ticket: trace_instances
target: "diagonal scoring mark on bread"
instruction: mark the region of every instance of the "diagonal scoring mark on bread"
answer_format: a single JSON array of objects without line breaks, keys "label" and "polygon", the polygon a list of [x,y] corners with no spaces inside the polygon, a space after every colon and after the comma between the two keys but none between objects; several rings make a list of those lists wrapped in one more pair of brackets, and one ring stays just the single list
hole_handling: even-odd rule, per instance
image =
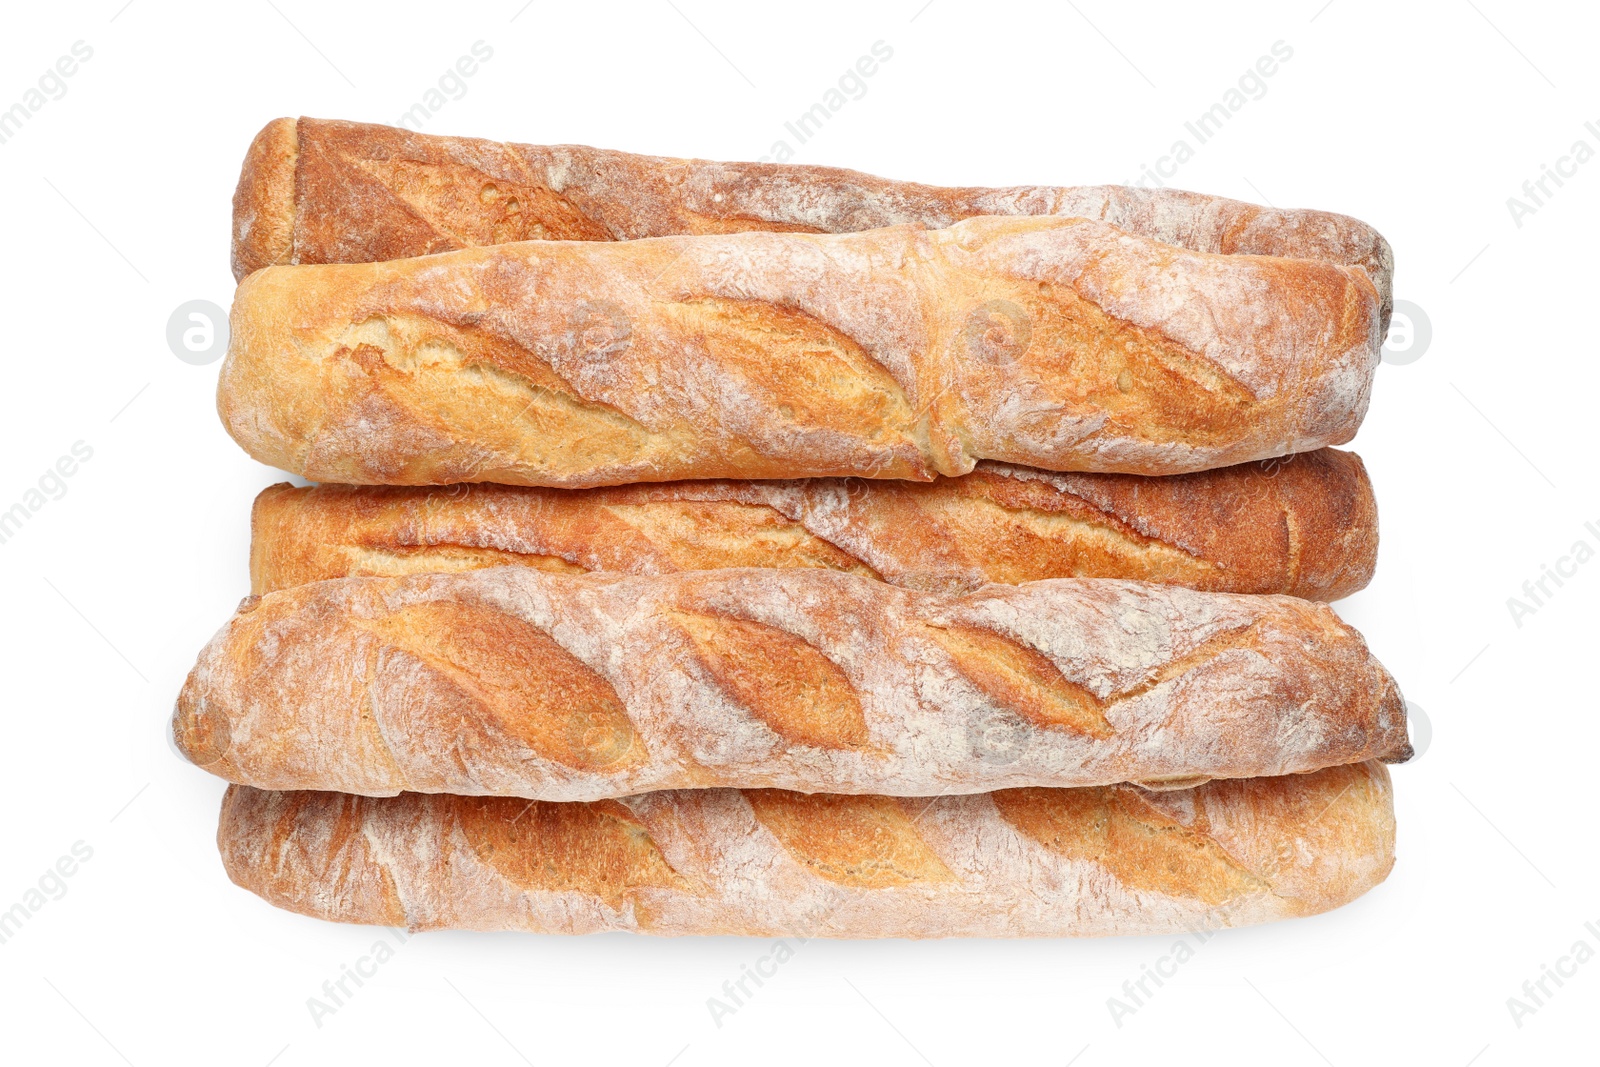
[{"label": "diagonal scoring mark on bread", "polygon": [[863,561],[767,505],[723,500],[669,500],[602,504],[603,511],[646,539],[683,571],[748,566],[816,567],[857,573],[876,578],[881,576]]},{"label": "diagonal scoring mark on bread", "polygon": [[1189,350],[1158,331],[1116,318],[1072,288],[1040,282],[1036,294],[1015,293],[1033,321],[1030,343],[1019,362],[1063,400],[1064,409],[1103,412],[1112,423],[1126,426],[1148,440],[1209,440],[1224,432],[1228,424],[1249,416],[1244,411],[1259,402],[1255,394],[1205,355]]},{"label": "diagonal scoring mark on bread", "polygon": [[346,161],[376,179],[391,194],[458,249],[528,240],[608,241],[614,239],[610,231],[578,208],[571,200],[542,184],[504,181],[462,164],[424,162],[400,158],[383,159],[344,157]]},{"label": "diagonal scoring mark on bread", "polygon": [[[376,890],[385,912],[386,923],[397,927],[406,924],[403,904],[397,883],[390,869],[379,861],[366,832],[366,797],[345,796],[340,807],[337,824],[328,843],[328,860],[337,864],[338,877],[335,884],[342,894],[345,890],[345,882],[354,871],[370,871],[377,884]],[[365,863],[352,861],[350,854],[368,859]],[[294,814],[300,815],[297,806]]]},{"label": "diagonal scoring mark on bread", "polygon": [[1014,469],[1003,465],[980,466],[960,480],[961,500],[1018,516],[1033,527],[1040,538],[1061,535],[1063,542],[1079,538],[1081,529],[1091,529],[1116,547],[1126,546],[1127,551],[1157,554],[1210,572],[1216,564],[1175,541],[1143,531],[1129,521],[1129,516],[1051,481],[1036,478],[1031,468]]},{"label": "diagonal scoring mark on bread", "polygon": [[1024,835],[1068,859],[1091,861],[1107,869],[1125,885],[1177,897],[1195,896],[1212,906],[1252,893],[1271,890],[1270,884],[1237,862],[1211,837],[1203,818],[1197,826],[1186,826],[1154,808],[1131,786],[1069,789],[1026,788],[997,791],[990,796],[1003,819]]},{"label": "diagonal scoring mark on bread", "polygon": [[587,398],[546,359],[524,347],[505,332],[473,324],[410,313],[393,313],[368,317],[348,327],[331,342],[330,355],[354,361],[380,381],[410,383],[433,371],[454,376],[477,375],[479,387],[523,394],[546,408],[566,407],[587,418],[610,418],[642,431],[645,427],[613,406]]},{"label": "diagonal scoring mark on bread", "polygon": [[895,887],[921,883],[955,881],[955,876],[916,831],[914,821],[895,798],[879,796],[847,796],[802,793],[768,789],[750,789],[742,792],[759,822],[775,837],[789,855],[815,875],[838,884],[869,889]]},{"label": "diagonal scoring mark on bread", "polygon": [[[1138,533],[1111,514],[1089,505],[1084,508],[1042,507],[1013,500],[999,500],[973,492],[964,496],[927,497],[929,513],[960,533],[965,542],[984,554],[984,569],[992,580],[1016,583],[1041,577],[1116,576],[1192,584],[1214,576],[1218,565],[1171,542]],[[1049,544],[1049,574],[1039,573],[1040,541]]]},{"label": "diagonal scoring mark on bread", "polygon": [[[370,801],[365,797],[311,792],[284,792],[256,796],[278,812],[271,831],[270,855],[280,860],[293,849],[307,862],[316,866],[316,874],[326,881],[335,899],[361,898],[364,907],[379,909],[382,914],[373,918],[393,927],[408,924],[399,890],[390,869],[379,860],[368,839],[365,827]],[[334,799],[338,809],[330,827],[324,831],[327,799]],[[304,848],[303,841],[316,841],[316,849]],[[303,823],[312,823],[316,828],[306,828]]]},{"label": "diagonal scoring mark on bread", "polygon": [[670,618],[691,641],[694,651],[713,679],[732,699],[790,743],[828,749],[854,749],[866,746],[871,739],[859,697],[845,672],[825,654],[801,638],[777,627],[726,616],[675,611]]},{"label": "diagonal scoring mark on bread", "polygon": [[[492,330],[413,315],[396,314],[365,319],[334,339],[325,357],[349,369],[330,379],[327,409],[356,408],[367,402],[386,405],[386,418],[402,418],[398,413],[406,410],[449,439],[480,441],[485,449],[543,469],[581,469],[605,456],[608,461],[635,462],[689,434],[682,425],[653,431],[616,406],[585,397],[543,358]],[[430,469],[425,481],[446,482],[478,477],[480,471]]]},{"label": "diagonal scoring mark on bread", "polygon": [[686,336],[693,336],[720,369],[738,375],[742,382],[790,423],[804,427],[832,429],[880,442],[913,433],[920,420],[908,402],[902,386],[850,336],[803,310],[765,301],[707,297],[674,302],[665,308]]},{"label": "diagonal scoring mark on bread", "polygon": [[1100,739],[1110,738],[1115,732],[1103,713],[1101,702],[1087,689],[1066,679],[1053,662],[1041,653],[984,628],[955,624],[939,625],[925,624],[927,633],[947,652],[959,671],[983,693],[1038,726],[1065,728]]},{"label": "diagonal scoring mark on bread", "polygon": [[425,665],[471,700],[484,715],[480,725],[511,735],[545,758],[584,770],[624,771],[647,761],[646,747],[611,684],[541,630],[496,608],[470,603],[431,602],[410,605],[377,618],[354,618],[355,625]]},{"label": "diagonal scoring mark on bread", "polygon": [[1100,304],[1084,296],[1074,288],[1040,284],[1039,294],[1052,298],[1039,309],[1046,331],[1063,326],[1069,315],[1089,324],[1103,345],[1100,351],[1108,372],[1107,379],[1125,393],[1132,392],[1116,380],[1125,369],[1136,383],[1153,394],[1152,400],[1170,399],[1174,384],[1181,391],[1198,390],[1213,402],[1240,405],[1255,403],[1259,397],[1212,359],[1177,342],[1158,329],[1145,327],[1109,314]]},{"label": "diagonal scoring mark on bread", "polygon": [[1142,681],[1103,700],[1087,688],[1067,679],[1048,656],[988,629],[969,625],[924,623],[927,633],[948,653],[957,670],[987,696],[1037,726],[1071,729],[1104,740],[1116,732],[1104,713],[1113,706],[1139,696],[1164,683],[1191,672],[1233,648],[1247,646],[1256,621],[1217,634],[1190,651],[1160,664]]},{"label": "diagonal scoring mark on bread", "polygon": [[1144,681],[1113,694],[1103,705],[1108,708],[1122,702],[1138,697],[1163,684],[1193,671],[1233,649],[1252,647],[1251,637],[1262,621],[1257,619],[1248,623],[1222,631],[1203,642],[1188,652],[1170,659],[1153,670]]},{"label": "diagonal scoring mark on bread", "polygon": [[694,892],[692,885],[672,867],[638,817],[617,801],[601,801],[583,804],[530,802],[514,798],[452,798],[456,823],[479,859],[520,889],[597,895],[613,909],[620,909],[638,890],[652,888]]}]

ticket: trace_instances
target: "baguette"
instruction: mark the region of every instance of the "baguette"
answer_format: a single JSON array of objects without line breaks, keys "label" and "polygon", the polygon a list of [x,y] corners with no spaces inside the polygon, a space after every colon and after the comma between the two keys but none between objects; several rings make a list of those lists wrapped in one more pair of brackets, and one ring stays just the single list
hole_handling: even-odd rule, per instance
[{"label": "baguette", "polygon": [[250,598],[201,654],[178,699],[173,727],[179,749],[196,764],[230,781],[270,789],[315,789],[374,795],[412,791],[576,801],[676,788],[734,787],[924,796],[1012,787],[1100,785],[1128,781],[1171,787],[1216,778],[1293,773],[1373,758],[1409,756],[1402,695],[1359,636],[1326,606],[1293,598],[1204,593],[1150,583],[1070,579],[983,587],[963,595],[916,592],[829,569],[730,569],[648,577],[553,574],[522,566],[453,574],[335,579]]},{"label": "baguette", "polygon": [[1154,479],[1112,474],[1056,474],[984,461],[966,476],[927,483],[825,479],[772,482],[702,481],[581,490],[539,489],[482,484],[432,488],[275,485],[258,495],[252,514],[251,575],[253,595],[334,577],[402,575],[520,564],[558,572],[607,571],[649,575],[739,566],[816,567],[866,574],[909,588],[954,592],[992,581],[1012,583],[1058,577],[1107,577],[1159,581],[1220,592],[1279,593],[1329,601],[1364,588],[1373,573],[1378,540],[1373,490],[1358,455],[1326,449],[1278,461]]},{"label": "baguette", "polygon": [[1380,296],[1385,330],[1392,305],[1393,252],[1381,234],[1355,219],[1322,211],[1277,209],[1176,190],[1105,186],[1080,187],[944,188],[886,180],[852,171],[818,166],[670,159],[576,146],[537,146],[415,133],[399,128],[340,121],[281,118],[265,126],[248,150],[234,199],[232,262],[236,279],[273,264],[379,261],[530,239],[619,240],[753,230],[847,232],[910,223],[937,228],[977,215],[1064,215],[1098,219],[1130,233],[1201,252],[1308,258],[1359,267],[1369,275]]},{"label": "baguette", "polygon": [[979,217],[934,232],[905,227],[841,235],[752,233],[611,243],[526,242],[383,263],[271,267],[248,276],[235,295],[229,353],[219,378],[218,407],[227,430],[256,459],[317,481],[414,485],[478,481],[568,487],[698,478],[880,477],[922,480],[967,473],[983,457],[1048,469],[1171,475],[1347,442],[1363,419],[1380,350],[1375,289],[1360,270],[1315,261],[1193,254],[1080,219]]},{"label": "baguette", "polygon": [[274,792],[233,785],[223,801],[218,841],[229,878],[278,907],[335,922],[571,934],[615,930],[667,935],[727,934],[772,937],[1037,937],[1190,932],[1313,914],[1345,904],[1385,879],[1393,864],[1395,831],[1389,776],[1381,763],[1362,763],[1296,776],[1215,782],[1185,791],[1155,793],[1128,786],[1076,789],[1023,789],[929,800],[721,789],[665,792],[582,805],[416,794],[378,799],[323,792]]}]

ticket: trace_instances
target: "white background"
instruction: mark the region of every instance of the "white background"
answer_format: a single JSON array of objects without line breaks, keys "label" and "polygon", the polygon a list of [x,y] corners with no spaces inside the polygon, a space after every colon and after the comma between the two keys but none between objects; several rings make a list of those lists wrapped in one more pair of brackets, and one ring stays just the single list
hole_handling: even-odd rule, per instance
[{"label": "white background", "polygon": [[[1588,963],[1519,1027],[1506,1001],[1600,922],[1593,800],[1600,561],[1588,563],[1518,627],[1505,602],[1581,538],[1600,549],[1595,451],[1597,159],[1516,225],[1505,202],[1600,121],[1593,9],[1484,0],[1422,4],[1308,0],[1203,11],[1189,4],[811,4],[784,11],[710,0],[654,0],[603,12],[555,1],[365,5],[255,0],[231,4],[106,1],[9,6],[0,46],[0,107],[10,106],[79,39],[94,55],[0,152],[5,228],[0,510],[14,504],[78,440],[94,455],[0,552],[5,712],[0,910],[16,902],[80,840],[93,855],[0,951],[0,1059],[78,1063],[612,1062],[643,1066],[864,1061],[886,1064],[1208,1062],[1500,1064],[1593,1061],[1600,960]],[[246,144],[269,118],[301,114],[391,123],[481,38],[494,56],[425,127],[433,132],[723,159],[754,159],[879,39],[894,56],[796,158],[940,184],[1096,183],[1132,180],[1280,39],[1294,56],[1170,183],[1187,189],[1348,213],[1378,226],[1396,248],[1398,297],[1426,309],[1433,342],[1415,363],[1380,367],[1371,413],[1356,443],[1378,487],[1384,541],[1374,585],[1341,605],[1431,722],[1435,738],[1413,765],[1396,768],[1400,860],[1388,883],[1335,914],[1218,935],[1120,1027],[1106,1004],[1174,939],[810,943],[719,1029],[705,1003],[768,947],[750,940],[419,934],[319,1028],[305,1003],[382,933],[280,913],[226,881],[212,842],[222,784],[176,759],[163,735],[173,699],[197,651],[246,591],[247,515],[254,493],[282,477],[243,456],[213,414],[216,366],[187,366],[167,349],[164,324],[184,300],[230,301],[229,201]]]}]

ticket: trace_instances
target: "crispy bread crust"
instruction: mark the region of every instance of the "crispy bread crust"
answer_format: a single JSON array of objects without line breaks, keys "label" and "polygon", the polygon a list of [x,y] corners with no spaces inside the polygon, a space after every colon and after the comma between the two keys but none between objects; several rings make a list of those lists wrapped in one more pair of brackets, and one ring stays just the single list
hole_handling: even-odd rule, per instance
[{"label": "crispy bread crust", "polygon": [[453,574],[328,580],[249,599],[202,653],[178,700],[173,729],[179,748],[195,763],[230,781],[273,789],[325,789],[380,796],[408,791],[592,801],[650,790],[721,786],[917,796],[1019,787],[1186,781],[1292,773],[1375,758],[1408,756],[1403,698],[1360,637],[1326,606],[1294,598],[1203,593],[1150,583],[1071,579],[984,587],[960,596],[909,591],[856,575],[816,568],[695,571],[656,577],[554,574],[523,566]]},{"label": "crispy bread crust", "polygon": [[[1109,223],[1131,233],[1202,252],[1308,258],[1359,267],[1372,279],[1380,297],[1385,330],[1392,305],[1393,251],[1381,235],[1359,220],[1322,211],[1272,208],[1177,190],[1106,186],[1080,187],[945,188],[888,180],[837,168],[786,164],[726,163],[645,156],[578,146],[536,146],[416,133],[388,126],[303,118],[275,120],[256,140],[283,138],[285,127],[305,149],[295,155],[297,183],[284,183],[246,163],[235,202],[235,278],[274,263],[370,262],[529,239],[606,240],[743,231],[847,232],[907,223],[940,228],[974,215],[1077,215]],[[253,207],[273,203],[273,215],[295,219],[288,244],[275,232],[269,240],[255,232]]]},{"label": "crispy bread crust", "polygon": [[314,480],[364,484],[449,484],[471,481],[573,487],[702,478],[858,476],[922,480],[967,473],[980,458],[1050,469],[1170,475],[1280,456],[1348,441],[1365,413],[1380,347],[1375,290],[1362,271],[1319,261],[1192,253],[1080,219],[988,217],[930,231],[904,227],[841,235],[753,233],[620,242],[525,242],[382,263],[268,267],[249,276],[237,291],[217,401],[225,427],[256,459]]},{"label": "crispy bread crust", "polygon": [[277,906],[327,920],[397,926],[572,933],[620,930],[669,935],[731,934],[788,937],[1084,936],[1191,932],[1312,914],[1345,904],[1383,880],[1393,865],[1395,831],[1389,777],[1383,765],[1365,762],[1298,776],[1214,782],[1189,790],[1154,794],[1128,785],[1088,789],[1024,789],[937,799],[823,795],[719,789],[665,792],[585,805],[412,794],[380,799],[321,792],[274,793],[234,785],[224,801],[217,840],[231,880]]},{"label": "crispy bread crust", "polygon": [[248,149],[233,202],[232,268],[237,281],[253,270],[269,265],[293,262],[296,205],[295,188],[299,164],[298,122],[294,119],[282,118],[271,122],[260,131]]},{"label": "crispy bread crust", "polygon": [[335,577],[404,575],[516,564],[565,573],[605,571],[648,575],[738,566],[817,567],[872,575],[897,585],[936,591],[1062,577],[1106,577],[1157,581],[1218,592],[1281,593],[1321,600],[1336,600],[1364,588],[1374,571],[1378,531],[1375,498],[1361,459],[1354,454],[1327,449],[1269,462],[1159,478],[1104,474],[1057,474],[985,461],[967,476],[924,482],[824,479],[777,482],[693,481],[583,490],[540,489],[482,484],[435,488],[272,485],[257,497],[252,516],[251,575],[254,595]]}]

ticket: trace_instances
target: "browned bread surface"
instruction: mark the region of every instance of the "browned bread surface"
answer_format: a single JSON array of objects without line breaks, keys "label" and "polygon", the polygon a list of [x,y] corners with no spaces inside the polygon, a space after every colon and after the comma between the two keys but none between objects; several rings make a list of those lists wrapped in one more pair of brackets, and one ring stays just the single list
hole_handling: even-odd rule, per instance
[{"label": "browned bread surface", "polygon": [[977,217],[938,231],[902,227],[839,235],[747,233],[610,243],[526,242],[381,263],[270,267],[248,276],[237,291],[217,401],[225,427],[256,459],[317,481],[417,485],[476,481],[572,487],[697,478],[877,477],[922,480],[967,473],[980,458],[1050,469],[1172,474],[1279,456],[1348,441],[1366,411],[1380,344],[1375,290],[1361,270],[1318,261],[1193,253],[1073,217]]},{"label": "browned bread surface", "polygon": [[258,496],[253,510],[251,568],[254,595],[334,577],[403,575],[519,564],[558,572],[605,571],[647,574],[746,566],[827,568],[865,574],[911,588],[943,590],[1062,577],[1106,577],[1157,581],[1220,592],[1281,593],[1322,600],[1340,599],[1364,587],[1374,571],[1378,520],[1372,488],[1359,456],[1326,448],[1283,460],[1159,478],[1106,474],[1061,474],[986,462],[965,476],[922,483],[884,480],[698,481],[568,491],[478,484],[434,488],[272,485]]},{"label": "browned bread surface", "polygon": [[1348,902],[1383,880],[1393,865],[1395,833],[1389,777],[1381,763],[1361,763],[1303,775],[1213,782],[1193,789],[1155,793],[1127,785],[1079,789],[1024,789],[928,799],[717,789],[664,792],[585,804],[415,794],[375,799],[328,792],[274,792],[233,785],[223,801],[218,841],[230,879],[279,907],[328,920],[411,927],[570,933],[624,930],[646,933],[829,937],[1047,936],[1170,933],[1242,925],[1321,912]]},{"label": "browned bread surface", "polygon": [[903,795],[977,792],[1006,787],[1179,782],[1288,773],[1408,753],[1403,699],[1360,637],[1326,606],[1295,598],[1204,593],[1151,583],[1068,579],[982,587],[962,595],[917,592],[826,569],[727,569],[646,577],[557,574],[523,566],[451,574],[335,579],[250,598],[201,654],[178,700],[173,729],[180,748],[193,762],[231,781],[272,789],[325,789],[372,795],[411,791],[586,801],[661,789],[721,786]]},{"label": "browned bread surface", "polygon": [[282,118],[266,125],[250,147],[234,199],[233,269],[237,280],[264,266],[289,263],[369,262],[531,239],[610,240],[754,230],[845,232],[909,223],[938,228],[977,215],[1063,215],[1093,218],[1140,236],[1202,252],[1316,259],[1363,268],[1379,292],[1385,329],[1392,304],[1393,253],[1381,234],[1355,219],[1322,211],[1278,209],[1177,190],[1105,186],[1082,187],[944,188],[881,179],[854,171],[805,165],[726,163],[644,156],[577,146],[536,146],[416,133],[392,127],[340,121]]}]

